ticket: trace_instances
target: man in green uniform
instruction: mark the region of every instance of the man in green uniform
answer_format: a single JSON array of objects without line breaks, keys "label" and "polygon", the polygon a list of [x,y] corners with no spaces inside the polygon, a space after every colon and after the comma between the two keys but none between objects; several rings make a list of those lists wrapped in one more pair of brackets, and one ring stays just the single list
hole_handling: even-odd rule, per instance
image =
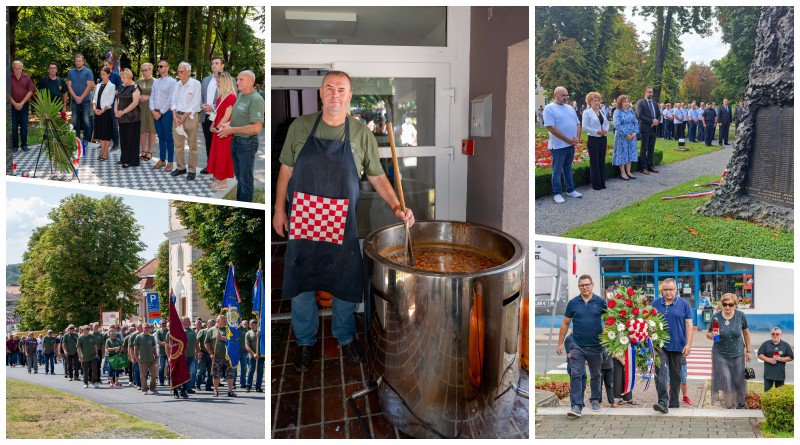
[{"label": "man in green uniform", "polygon": [[97,375],[98,371],[97,361],[98,351],[98,347],[94,335],[89,326],[83,327],[83,334],[78,337],[77,344],[77,350],[81,363],[84,376],[84,388],[88,388],[89,383],[92,382],[95,388],[99,387]]},{"label": "man in green uniform", "polygon": [[47,335],[43,339],[42,346],[45,364],[45,375],[54,375],[55,358],[56,352],[55,348],[57,339],[54,335],[52,330],[48,330]]},{"label": "man in green uniform", "polygon": [[249,324],[246,319],[242,319],[238,329],[239,337],[239,359],[240,368],[235,368],[234,379],[234,389],[236,388],[237,374],[239,372],[239,387],[243,388],[246,387],[247,381],[247,371],[248,365],[246,345],[246,336],[249,330]]},{"label": "man in green uniform", "polygon": [[138,336],[142,334],[144,330],[143,324],[140,322],[135,323],[135,331],[131,334],[128,347],[129,351],[129,358],[133,364],[132,369],[133,385],[137,390],[141,389],[140,370],[135,347]]},{"label": "man in green uniform", "polygon": [[149,389],[152,394],[157,395],[156,384],[157,367],[156,362],[156,345],[154,337],[151,335],[152,327],[150,324],[145,324],[142,333],[137,336],[134,343],[134,353],[137,359],[139,365],[139,369],[142,394],[146,395],[148,391],[148,386],[147,377],[149,371]]},{"label": "man in green uniform", "polygon": [[198,336],[198,341],[200,345],[201,355],[200,362],[198,365],[198,374],[197,389],[200,389],[202,385],[206,391],[212,391],[212,374],[211,376],[212,362],[211,357],[205,347],[205,343],[208,338],[210,329],[214,327],[216,323],[215,319],[208,319],[205,329],[201,330]]},{"label": "man in green uniform", "polygon": [[66,372],[65,377],[68,376],[70,381],[78,380],[78,373],[79,359],[77,351],[77,344],[78,336],[75,332],[75,326],[71,324],[67,327],[67,332],[62,339],[62,347],[64,358],[66,365]]},{"label": "man in green uniform", "polygon": [[[122,342],[117,335],[115,330],[111,329],[108,334],[108,338],[105,343],[104,347],[106,352],[106,357],[114,356],[121,352]],[[109,387],[120,386],[118,379],[118,374],[122,372],[122,370],[116,370],[109,363]]]},{"label": "man in green uniform", "polygon": [[249,361],[249,371],[247,379],[246,392],[250,392],[252,387],[254,370],[257,371],[255,390],[257,392],[263,392],[262,385],[265,356],[263,352],[259,350],[259,341],[258,320],[254,319],[250,321],[250,329],[246,335],[247,360]]},{"label": "man in green uniform", "polygon": [[105,337],[104,333],[100,332],[99,327],[99,322],[92,323],[92,335],[98,348],[97,351],[97,368],[98,370],[95,383],[100,384],[101,382],[102,366],[103,356],[104,358]]},{"label": "man in green uniform", "polygon": [[[183,317],[181,320],[187,340],[184,351],[187,363],[187,368],[189,373],[190,379],[182,385],[173,389],[173,396],[176,400],[180,397],[184,398],[188,398],[188,393],[196,393],[192,389],[194,384],[197,360],[196,362],[196,357],[198,350],[197,335],[191,326],[191,319],[188,317]],[[167,347],[171,349],[171,337],[167,342]]]},{"label": "man in green uniform", "polygon": [[227,381],[228,397],[237,397],[233,390],[234,371],[227,354],[226,342],[227,336],[227,321],[224,315],[218,315],[216,326],[209,329],[205,338],[205,348],[208,352],[212,361],[212,370],[214,390],[214,396],[218,398],[218,390],[220,379],[224,377]]},{"label": "man in green uniform", "polygon": [[166,367],[168,363],[165,347],[169,337],[169,333],[166,320],[162,319],[160,326],[155,335],[157,342],[159,355],[158,359],[159,363],[158,375],[159,385],[164,386],[165,372],[169,384],[169,371]]}]

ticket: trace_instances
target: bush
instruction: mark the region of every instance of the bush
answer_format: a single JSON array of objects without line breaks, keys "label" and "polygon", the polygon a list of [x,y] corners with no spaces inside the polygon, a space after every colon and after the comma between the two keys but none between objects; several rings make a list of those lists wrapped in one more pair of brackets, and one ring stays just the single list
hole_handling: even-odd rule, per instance
[{"label": "bush", "polygon": [[559,399],[562,399],[569,396],[570,388],[570,382],[565,382],[549,381],[549,382],[537,384],[536,388],[554,393]]},{"label": "bush", "polygon": [[786,385],[779,388],[773,388],[762,395],[761,400],[762,409],[768,426],[775,431],[793,432],[794,400],[794,385]]},{"label": "bush", "polygon": [[[537,168],[535,172],[535,199],[552,194],[551,178],[552,172],[552,168],[542,169]],[[577,166],[573,168],[573,180],[575,187],[591,184],[589,164]],[[620,177],[619,167],[613,165],[609,162],[606,162],[606,178]],[[659,165],[662,163],[664,155],[663,151],[657,150],[654,153],[654,164]],[[633,172],[638,169],[638,163],[633,163],[631,168]]]}]

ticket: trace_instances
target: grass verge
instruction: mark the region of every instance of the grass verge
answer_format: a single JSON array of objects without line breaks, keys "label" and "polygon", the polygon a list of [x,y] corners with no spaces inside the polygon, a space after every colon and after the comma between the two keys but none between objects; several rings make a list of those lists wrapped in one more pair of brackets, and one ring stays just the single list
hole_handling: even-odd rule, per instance
[{"label": "grass verge", "polygon": [[106,438],[168,439],[181,437],[160,424],[144,421],[133,416],[66,393],[42,386],[7,379],[6,434],[8,439],[73,439]]},{"label": "grass verge", "polygon": [[[258,188],[254,188],[253,198],[253,202],[262,204],[266,202],[265,199],[265,190]],[[235,186],[222,198],[229,200],[236,200],[237,186]]]},{"label": "grass verge", "polygon": [[765,422],[760,422],[761,430],[765,438],[794,438],[794,432],[779,431],[775,430],[769,425]]},{"label": "grass verge", "polygon": [[729,218],[709,217],[693,212],[711,197],[691,198],[661,201],[661,196],[681,194],[705,189],[694,187],[694,183],[701,184],[720,179],[718,175],[707,175],[692,180],[665,191],[657,193],[641,201],[615,211],[597,220],[574,228],[561,235],[566,237],[644,246],[789,262],[793,262],[793,232],[763,227],[746,221]]}]

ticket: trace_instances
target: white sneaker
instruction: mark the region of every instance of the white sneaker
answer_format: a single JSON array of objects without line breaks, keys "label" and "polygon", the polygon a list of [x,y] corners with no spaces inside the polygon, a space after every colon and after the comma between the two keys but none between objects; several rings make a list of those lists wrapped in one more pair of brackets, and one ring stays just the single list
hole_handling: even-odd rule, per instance
[{"label": "white sneaker", "polygon": [[575,190],[574,191],[567,193],[567,196],[574,198],[581,198],[582,196],[582,194]]},{"label": "white sneaker", "polygon": [[553,196],[553,198],[555,202],[560,204],[565,202],[565,200],[561,194],[557,194]]},{"label": "white sneaker", "polygon": [[88,388],[88,384],[84,384],[84,389],[87,389]]}]

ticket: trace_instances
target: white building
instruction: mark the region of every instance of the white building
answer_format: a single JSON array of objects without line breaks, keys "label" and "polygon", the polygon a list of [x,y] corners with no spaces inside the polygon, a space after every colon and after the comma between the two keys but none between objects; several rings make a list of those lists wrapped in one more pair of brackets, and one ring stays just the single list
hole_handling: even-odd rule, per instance
[{"label": "white building", "polygon": [[[206,308],[204,299],[198,294],[196,284],[189,270],[192,263],[201,255],[200,251],[190,244],[186,238],[188,232],[177,215],[176,209],[172,203],[168,206],[169,230],[165,235],[169,242],[169,283],[177,298],[176,308],[180,316],[188,316],[193,319],[199,316],[206,320],[213,314]],[[162,312],[166,314],[166,308],[162,308]]]},{"label": "white building", "polygon": [[[695,315],[694,323],[701,329],[705,326],[703,308],[714,306],[714,311],[723,293],[735,293],[739,299],[739,309],[746,315],[751,331],[767,331],[776,325],[787,331],[794,331],[793,300],[793,273],[791,268],[784,268],[696,258],[686,255],[649,255],[638,252],[580,245],[566,244],[537,242],[542,252],[534,267],[537,278],[537,309],[540,301],[550,298],[548,284],[542,284],[541,294],[539,281],[549,280],[539,276],[545,273],[561,276],[562,281],[566,281],[566,296],[562,291],[559,295],[560,304],[556,306],[557,323],[563,313],[563,302],[579,294],[577,282],[581,275],[590,275],[595,283],[594,292],[602,296],[613,291],[618,286],[633,286],[651,300],[659,297],[658,283],[669,276],[677,281],[679,295],[692,305]],[[542,314],[536,318],[536,327],[548,326],[552,317]],[[554,267],[543,259],[560,257],[559,267]]]},{"label": "white building", "polygon": [[6,292],[6,333],[9,334],[15,331],[15,324],[19,322],[19,318],[14,312],[21,297],[20,285],[7,285]]}]

